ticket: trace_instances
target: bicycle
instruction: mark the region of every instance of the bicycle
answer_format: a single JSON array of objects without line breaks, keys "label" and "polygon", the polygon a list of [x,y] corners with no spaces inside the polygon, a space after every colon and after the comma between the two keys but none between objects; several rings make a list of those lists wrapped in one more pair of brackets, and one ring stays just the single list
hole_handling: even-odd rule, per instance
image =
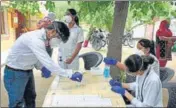
[{"label": "bicycle", "polygon": [[125,46],[129,46],[130,48],[134,48],[134,41],[132,35],[133,37],[133,31],[131,31],[127,32],[127,33],[123,35],[122,40],[122,44]]}]

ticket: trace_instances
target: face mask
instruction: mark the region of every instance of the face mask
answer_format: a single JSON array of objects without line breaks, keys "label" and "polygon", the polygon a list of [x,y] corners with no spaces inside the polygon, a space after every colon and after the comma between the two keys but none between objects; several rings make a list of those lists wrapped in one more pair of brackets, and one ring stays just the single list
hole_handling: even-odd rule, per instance
[{"label": "face mask", "polygon": [[66,15],[65,17],[65,21],[66,23],[70,23],[72,21],[72,17],[70,15]]},{"label": "face mask", "polygon": [[49,41],[51,48],[53,48],[58,47],[61,42],[61,40],[57,38],[53,38]]},{"label": "face mask", "polygon": [[136,54],[140,56],[143,55],[145,55],[143,51],[141,50],[137,50]]}]

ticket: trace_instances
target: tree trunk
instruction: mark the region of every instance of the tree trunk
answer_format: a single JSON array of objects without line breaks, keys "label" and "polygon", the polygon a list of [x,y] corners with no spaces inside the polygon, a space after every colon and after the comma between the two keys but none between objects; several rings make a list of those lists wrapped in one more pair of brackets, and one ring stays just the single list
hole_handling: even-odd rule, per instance
[{"label": "tree trunk", "polygon": [[[128,7],[129,3],[128,1],[115,1],[114,19],[112,31],[112,35],[109,37],[110,41],[108,48],[108,51],[107,56],[110,57],[117,58],[120,62],[121,60],[122,44],[122,37],[123,35],[126,22],[127,15],[128,11]],[[112,65],[110,69],[111,71],[111,77],[114,79],[116,79],[120,81],[121,76],[120,71],[117,67],[113,66]]]}]

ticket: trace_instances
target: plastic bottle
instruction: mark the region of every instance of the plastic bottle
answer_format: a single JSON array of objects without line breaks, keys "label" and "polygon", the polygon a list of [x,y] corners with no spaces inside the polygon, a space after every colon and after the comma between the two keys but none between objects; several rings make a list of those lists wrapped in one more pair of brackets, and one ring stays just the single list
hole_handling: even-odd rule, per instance
[{"label": "plastic bottle", "polygon": [[103,74],[105,78],[109,78],[110,76],[110,66],[109,65],[105,65],[104,72]]}]

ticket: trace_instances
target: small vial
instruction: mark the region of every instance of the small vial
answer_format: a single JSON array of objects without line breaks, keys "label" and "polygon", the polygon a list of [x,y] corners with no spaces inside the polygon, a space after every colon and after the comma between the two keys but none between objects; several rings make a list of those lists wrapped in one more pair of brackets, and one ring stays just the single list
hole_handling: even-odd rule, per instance
[{"label": "small vial", "polygon": [[110,66],[109,65],[105,65],[104,69],[104,73],[103,74],[105,78],[109,78],[110,76]]}]

